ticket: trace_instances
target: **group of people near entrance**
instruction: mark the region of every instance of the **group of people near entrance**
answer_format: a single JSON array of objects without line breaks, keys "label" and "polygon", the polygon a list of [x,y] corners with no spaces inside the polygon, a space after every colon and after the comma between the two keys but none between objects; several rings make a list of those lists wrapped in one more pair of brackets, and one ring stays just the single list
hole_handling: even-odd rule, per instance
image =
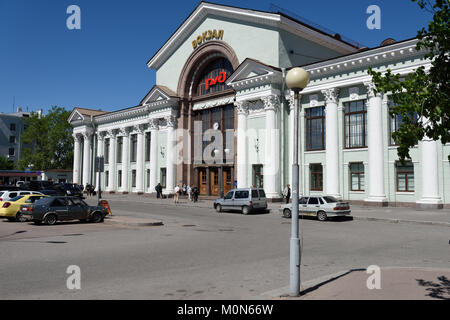
[{"label": "group of people near entrance", "polygon": [[[189,201],[197,202],[198,200],[198,196],[200,192],[198,187],[194,187],[193,185],[179,184],[177,184],[174,189],[173,198],[174,203],[178,203],[179,201],[179,197],[180,195],[187,196]],[[162,190],[163,189],[160,183],[158,183],[158,184],[155,188],[155,190],[157,194],[157,198],[166,198],[166,195],[163,195]]]}]

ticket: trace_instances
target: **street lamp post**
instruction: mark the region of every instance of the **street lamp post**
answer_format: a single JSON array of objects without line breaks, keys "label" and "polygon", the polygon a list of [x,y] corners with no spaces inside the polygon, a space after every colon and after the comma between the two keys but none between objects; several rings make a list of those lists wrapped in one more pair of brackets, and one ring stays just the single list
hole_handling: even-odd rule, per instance
[{"label": "street lamp post", "polygon": [[300,292],[300,249],[301,251],[299,235],[299,169],[298,158],[299,142],[298,135],[299,131],[298,114],[300,106],[299,101],[299,92],[303,90],[307,85],[309,81],[309,75],[303,68],[293,68],[286,74],[286,84],[294,93],[294,100],[295,104],[293,112],[294,119],[293,138],[293,152],[292,177],[292,202],[290,252],[290,296],[299,296]]}]

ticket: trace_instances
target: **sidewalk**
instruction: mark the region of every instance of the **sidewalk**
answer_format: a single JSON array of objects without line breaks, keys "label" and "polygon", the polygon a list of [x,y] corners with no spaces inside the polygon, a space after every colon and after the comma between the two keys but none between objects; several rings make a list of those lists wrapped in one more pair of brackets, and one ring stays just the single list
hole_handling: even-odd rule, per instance
[{"label": "sidewalk", "polygon": [[352,270],[314,280],[307,283],[303,284],[303,289],[300,297],[289,297],[286,293],[290,288],[283,288],[285,294],[280,296],[273,295],[272,298],[279,298],[285,300],[392,300],[429,300],[433,299],[444,300],[450,300],[450,269],[406,268],[381,268],[380,277],[380,289],[369,289],[366,283],[374,284],[372,273],[367,273],[366,270]]},{"label": "sidewalk", "polygon": [[[404,207],[380,207],[351,205],[353,219],[367,221],[383,221],[393,223],[410,223],[426,225],[436,225],[450,227],[450,209],[433,209],[428,210]],[[119,194],[104,194],[102,199],[113,201],[138,201],[151,204],[158,204],[167,206],[182,207],[188,206],[202,208],[213,208],[213,199],[201,199],[196,203],[189,201],[184,197],[180,197],[179,203],[175,204],[172,199],[157,199],[151,196],[130,194],[125,195]],[[279,214],[279,208],[282,203],[269,203],[268,206],[272,214]],[[86,199],[91,203],[95,198]]]}]

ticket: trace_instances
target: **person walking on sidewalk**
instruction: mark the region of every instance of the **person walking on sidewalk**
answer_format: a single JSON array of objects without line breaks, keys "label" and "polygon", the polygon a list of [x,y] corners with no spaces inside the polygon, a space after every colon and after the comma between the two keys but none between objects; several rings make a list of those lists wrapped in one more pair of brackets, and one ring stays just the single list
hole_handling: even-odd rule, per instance
[{"label": "person walking on sidewalk", "polygon": [[162,191],[162,187],[160,183],[159,182],[155,188],[155,190],[157,194],[157,195],[158,200],[161,196]]},{"label": "person walking on sidewalk", "polygon": [[198,201],[199,189],[196,187],[194,187],[193,190],[193,201],[196,202]]},{"label": "person walking on sidewalk", "polygon": [[188,200],[191,201],[192,201],[192,187],[190,184],[187,188]]},{"label": "person walking on sidewalk", "polygon": [[178,203],[179,201],[179,197],[180,189],[179,185],[176,185],[176,186],[174,190],[174,203]]},{"label": "person walking on sidewalk", "polygon": [[285,203],[288,204],[290,200],[291,192],[290,185],[288,184],[283,191],[283,196],[285,199]]}]

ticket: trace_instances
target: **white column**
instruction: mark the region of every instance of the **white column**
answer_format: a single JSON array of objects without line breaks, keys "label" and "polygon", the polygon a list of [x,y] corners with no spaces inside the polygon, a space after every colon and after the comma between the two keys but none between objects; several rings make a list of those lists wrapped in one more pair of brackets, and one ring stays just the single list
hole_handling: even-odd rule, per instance
[{"label": "white column", "polygon": [[[105,132],[98,132],[97,139],[97,157],[101,157],[105,154],[103,154],[104,144],[104,136]],[[97,171],[96,176],[96,189],[94,190],[98,191],[99,187],[99,177],[101,173]]]},{"label": "white column", "polygon": [[150,181],[148,193],[155,193],[155,188],[158,182],[157,183],[158,171],[157,173],[158,167],[158,151],[157,147],[158,131],[158,119],[151,119],[149,123],[149,128],[151,133],[150,140],[151,138],[150,145]]},{"label": "white column", "polygon": [[[417,205],[422,208],[443,208],[443,203],[441,198],[439,194],[438,177],[438,163],[437,142],[425,136],[421,143],[421,158],[422,180],[422,194],[421,199],[417,201]],[[423,122],[427,122],[426,118]]]},{"label": "white column", "polygon": [[86,132],[83,132],[84,145],[83,154],[83,180],[82,182],[84,186],[85,186],[92,183],[90,174],[91,172],[91,147],[92,143],[91,142],[92,132],[88,131],[84,131]]},{"label": "white column", "polygon": [[333,196],[339,199],[341,198],[339,187],[339,147],[338,116],[338,103],[337,105],[339,90],[336,88],[332,88],[321,91],[325,97],[326,105],[326,181],[326,191],[327,195]]},{"label": "white column", "polygon": [[165,118],[167,122],[167,166],[166,187],[165,194],[171,194],[174,192],[174,188],[176,183],[176,158],[177,154],[176,149],[176,140],[175,142],[176,137],[175,132],[176,122],[176,118],[173,116],[169,116]]},{"label": "white column", "polygon": [[364,201],[379,203],[383,205],[387,205],[387,200],[384,185],[384,160],[383,137],[382,105],[382,94],[374,92],[375,86],[371,81],[364,84],[367,88],[369,100],[367,108],[367,141],[369,160],[369,197]]},{"label": "white column", "polygon": [[74,156],[73,177],[73,183],[78,184],[80,184],[80,172],[81,164],[80,160],[81,156],[81,138],[79,134],[75,134],[73,135],[74,139]]},{"label": "white column", "polygon": [[115,184],[116,178],[116,134],[115,130],[108,130],[108,135],[110,139],[109,146],[109,158],[108,156],[109,164],[109,176],[108,187],[108,191],[113,192],[117,191],[116,190],[116,182]]},{"label": "white column", "polygon": [[120,129],[120,135],[123,137],[122,142],[122,184],[121,191],[125,193],[129,192],[128,188],[129,164],[129,143],[130,133],[129,128],[125,127]]},{"label": "white column", "polygon": [[237,131],[237,187],[242,188],[249,187],[248,182],[248,171],[247,144],[248,146],[247,137],[247,123],[248,109],[249,103],[245,101],[234,102],[237,109],[238,118]]},{"label": "white column", "polygon": [[280,198],[280,159],[279,136],[279,130],[277,127],[277,112],[279,108],[279,101],[278,96],[273,95],[262,98],[265,108],[266,120],[265,153],[264,176],[264,188],[268,198]]},{"label": "white column", "polygon": [[140,193],[144,192],[143,178],[144,166],[144,141],[145,143],[144,134],[144,129],[145,131],[144,125],[139,125],[135,127],[135,131],[137,132],[137,148],[136,171],[136,193]]}]

